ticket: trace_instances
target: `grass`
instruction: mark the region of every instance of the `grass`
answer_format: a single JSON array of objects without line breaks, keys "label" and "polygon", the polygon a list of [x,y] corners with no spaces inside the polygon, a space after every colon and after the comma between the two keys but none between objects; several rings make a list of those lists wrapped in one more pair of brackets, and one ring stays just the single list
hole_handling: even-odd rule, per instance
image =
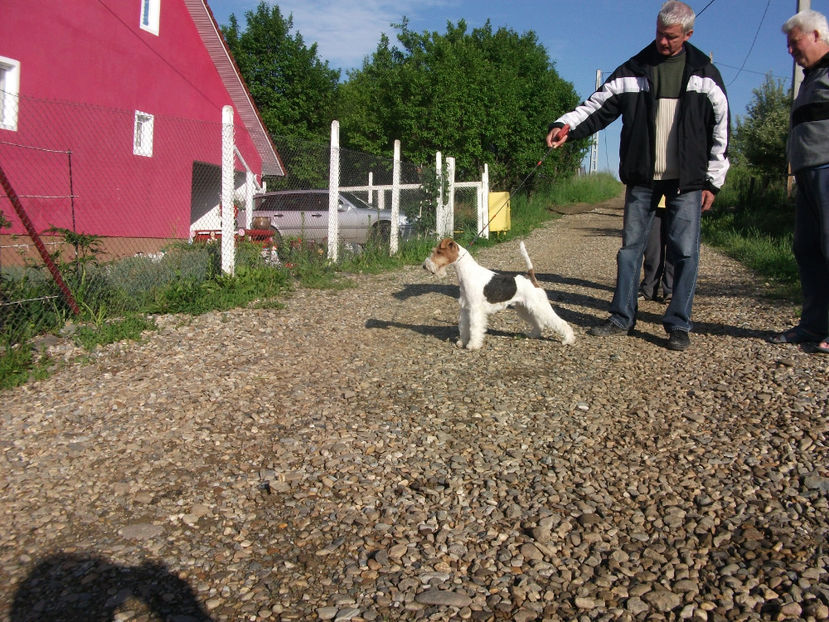
[{"label": "grass", "polygon": [[[420,263],[434,244],[434,237],[426,236],[402,242],[398,253],[391,257],[383,244],[368,244],[357,252],[343,247],[338,264],[330,264],[323,247],[298,240],[285,240],[277,265],[264,256],[259,245],[239,243],[234,277],[222,274],[219,244],[173,244],[160,259],[133,257],[110,263],[97,262],[96,250],[98,242],[92,235],[73,239],[84,251],[75,259],[57,261],[83,311],[80,317],[74,319],[51,280],[44,277],[44,271],[31,268],[7,268],[2,275],[2,293],[7,300],[22,301],[4,308],[6,315],[0,318],[0,390],[46,377],[53,366],[46,355],[33,349],[31,339],[39,334],[60,333],[70,320],[74,321],[73,340],[87,350],[125,339],[138,340],[145,331],[154,329],[153,314],[180,313],[184,323],[187,316],[242,307],[281,309],[280,298],[296,286],[327,289],[353,287],[352,274],[372,274]],[[758,276],[772,285],[772,294],[799,302],[798,272],[791,250],[794,207],[781,184],[761,184],[738,167],[729,173],[729,180],[712,209],[703,216],[703,242],[719,248],[756,272]],[[609,174],[576,177],[510,197],[511,230],[493,233],[489,239],[478,238],[474,205],[468,202],[456,205],[456,236],[461,244],[487,246],[523,236],[555,216],[549,208],[576,203],[597,203],[621,194],[622,185]]]},{"label": "grass", "polygon": [[764,184],[739,167],[735,167],[729,174],[726,184],[717,197],[713,209],[702,216],[702,239],[704,243],[719,249],[749,268],[770,285],[770,295],[786,299],[795,303],[800,302],[800,289],[797,265],[792,250],[794,211],[794,200],[788,196],[782,180]]},{"label": "grass", "polygon": [[[175,244],[167,248],[162,258],[134,257],[110,263],[97,262],[95,237],[78,240],[85,250],[80,259],[57,260],[83,311],[71,334],[77,344],[88,350],[121,340],[140,340],[143,333],[154,328],[153,314],[171,313],[193,315],[242,307],[282,309],[280,298],[296,286],[332,289],[354,286],[348,275],[376,273],[420,263],[436,241],[430,235],[401,243],[398,254],[390,257],[384,244],[368,244],[357,252],[343,248],[336,266],[327,261],[325,248],[297,240],[284,240],[277,265],[264,256],[260,247],[246,243],[239,243],[234,277],[222,274],[219,244]],[[3,273],[3,291],[10,300],[33,300],[22,305],[24,323],[13,333],[4,325],[0,340],[0,388],[4,389],[48,376],[51,365],[47,357],[33,349],[30,339],[38,334],[61,332],[72,315],[49,279],[44,279],[40,270],[22,269],[15,274]],[[574,178],[534,192],[531,196],[518,194],[511,199],[511,230],[493,234],[489,240],[477,238],[474,243],[484,246],[523,236],[555,216],[549,206],[601,201],[619,195],[622,185],[608,174]],[[458,237],[461,242],[469,244],[475,237],[477,224],[469,213],[462,212],[455,223],[465,229]],[[48,295],[49,304],[34,301]]]},{"label": "grass", "polygon": [[35,352],[28,342],[14,344],[6,343],[0,351],[0,390],[8,389],[25,383],[31,380],[39,380],[47,377],[50,369],[50,361],[45,355]]},{"label": "grass", "polygon": [[105,320],[98,324],[77,326],[73,334],[74,341],[80,346],[92,352],[97,346],[125,340],[139,341],[142,333],[147,330],[153,330],[157,327],[152,319],[138,314],[130,313],[126,317]]},{"label": "grass", "polygon": [[552,184],[543,194],[546,200],[553,205],[566,205],[576,203],[597,203],[619,195],[624,187],[612,175],[605,173],[600,173],[575,177],[567,183],[560,183]]}]

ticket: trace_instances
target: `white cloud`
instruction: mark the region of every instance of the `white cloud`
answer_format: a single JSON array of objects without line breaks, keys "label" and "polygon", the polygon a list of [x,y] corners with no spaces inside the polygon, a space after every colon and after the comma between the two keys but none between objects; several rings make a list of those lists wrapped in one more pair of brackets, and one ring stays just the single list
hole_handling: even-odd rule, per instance
[{"label": "white cloud", "polygon": [[[419,32],[426,30],[442,31],[448,21],[457,21],[462,15],[464,8],[469,12],[469,6],[478,6],[478,1],[460,0],[265,0],[269,6],[278,5],[283,17],[293,16],[293,34],[300,33],[306,45],[317,44],[318,57],[334,68],[344,70],[361,67],[363,59],[374,52],[384,32],[395,45],[397,30],[390,25],[400,23],[404,16],[409,19],[412,30]],[[208,0],[220,24],[226,24],[230,14],[234,13],[243,29],[245,25],[244,15],[248,11],[255,11],[261,0]]]},{"label": "white cloud", "polygon": [[284,16],[293,15],[294,31],[301,34],[306,45],[317,43],[318,58],[329,61],[331,67],[344,69],[359,68],[364,58],[372,54],[376,48],[382,33],[386,33],[392,41],[396,44],[396,31],[390,24],[400,23],[403,16],[409,17],[414,22],[418,16],[439,6],[458,3],[450,0],[405,0],[401,1],[377,0],[341,1],[335,0],[283,0],[276,3]]}]

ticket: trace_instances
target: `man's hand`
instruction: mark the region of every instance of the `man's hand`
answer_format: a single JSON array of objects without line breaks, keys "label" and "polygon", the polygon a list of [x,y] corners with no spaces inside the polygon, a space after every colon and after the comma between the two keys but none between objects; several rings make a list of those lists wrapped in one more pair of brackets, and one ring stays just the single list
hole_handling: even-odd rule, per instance
[{"label": "man's hand", "polygon": [[556,149],[566,142],[570,127],[566,123],[563,127],[551,129],[546,138],[546,142],[547,146]]},{"label": "man's hand", "polygon": [[702,202],[701,211],[703,212],[708,211],[712,207],[715,197],[714,193],[708,190],[702,190]]}]

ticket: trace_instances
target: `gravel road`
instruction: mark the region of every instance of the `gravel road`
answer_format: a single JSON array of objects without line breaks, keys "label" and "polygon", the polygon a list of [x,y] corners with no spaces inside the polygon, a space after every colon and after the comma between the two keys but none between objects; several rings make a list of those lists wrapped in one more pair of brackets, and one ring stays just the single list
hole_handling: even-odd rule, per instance
[{"label": "gravel road", "polygon": [[[667,351],[660,321],[663,304],[642,302],[634,335],[600,340],[585,331],[605,319],[613,285],[621,222],[620,200],[613,200],[554,220],[525,238],[539,278],[560,315],[575,327],[576,344],[526,337],[514,312],[494,316],[482,351],[468,352],[455,348],[458,287],[453,274],[440,281],[417,267],[353,279],[355,287],[339,291],[296,290],[281,308],[163,317],[141,343],[113,344],[85,357],[65,343],[51,346],[67,363],[50,378],[1,393],[0,620],[516,620],[823,620],[829,618],[829,454],[827,413],[829,357],[794,346],[769,346],[764,337],[796,322],[798,308],[767,296],[767,287],[734,261],[703,247],[691,347],[684,353]],[[491,269],[522,270],[517,240],[475,253]]]}]

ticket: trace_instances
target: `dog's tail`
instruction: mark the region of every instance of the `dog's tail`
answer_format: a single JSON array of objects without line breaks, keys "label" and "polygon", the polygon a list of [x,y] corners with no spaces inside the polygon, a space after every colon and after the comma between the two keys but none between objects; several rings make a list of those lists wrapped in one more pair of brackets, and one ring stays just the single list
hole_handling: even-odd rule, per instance
[{"label": "dog's tail", "polygon": [[539,288],[541,287],[536,278],[534,271],[533,265],[530,258],[523,241],[520,241],[519,248],[521,253],[525,261],[527,268],[528,275],[530,279],[534,286]]}]

